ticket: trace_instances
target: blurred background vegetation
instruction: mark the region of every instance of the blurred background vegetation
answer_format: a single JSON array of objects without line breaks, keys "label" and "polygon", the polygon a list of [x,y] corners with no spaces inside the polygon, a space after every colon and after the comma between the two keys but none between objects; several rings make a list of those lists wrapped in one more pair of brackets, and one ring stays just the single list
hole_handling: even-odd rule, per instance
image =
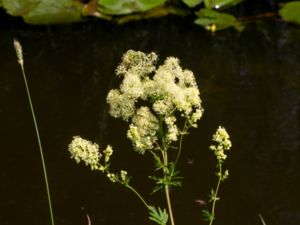
[{"label": "blurred background vegetation", "polygon": [[175,15],[181,17],[189,17],[191,21],[213,32],[231,27],[235,28],[236,30],[241,31],[249,22],[266,19],[292,23],[300,25],[300,1],[261,0],[59,0],[0,0],[0,8],[8,14],[15,17],[21,17],[26,23],[36,25],[79,22],[98,19],[107,21],[118,24],[126,23],[131,21],[161,17],[168,15]]}]

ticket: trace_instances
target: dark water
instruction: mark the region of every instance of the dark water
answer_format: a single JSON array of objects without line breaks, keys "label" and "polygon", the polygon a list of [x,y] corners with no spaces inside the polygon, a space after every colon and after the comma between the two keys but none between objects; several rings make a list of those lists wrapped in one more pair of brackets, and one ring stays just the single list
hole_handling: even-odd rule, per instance
[{"label": "dark water", "polygon": [[138,22],[118,27],[93,22],[68,26],[44,27],[28,27],[14,23],[2,24],[0,32],[0,119],[1,123],[0,204],[0,225],[49,225],[48,208],[39,153],[23,82],[12,45],[12,38],[17,36],[23,45],[25,56],[25,65],[44,148],[55,215],[56,225],[87,225],[86,214],[90,216],[93,225],[132,225],[151,224],[147,219],[148,215],[139,201],[131,192],[111,183],[104,177],[69,159],[67,146],[73,136],[78,135],[96,141],[102,145],[112,144],[115,150],[113,165],[116,169],[125,168],[133,177],[132,183],[149,199],[164,204],[164,196],[159,194],[150,196],[151,183],[147,178],[153,167],[149,155],[141,156],[132,151],[130,144],[125,135],[127,124],[109,117],[105,100],[107,91],[118,85],[113,73],[123,53],[129,49],[158,52],[161,60],[170,55],[181,58],[182,66],[195,72],[201,92],[205,112],[198,129],[191,130],[191,135],[184,140],[184,151],[178,167],[185,178],[183,187],[172,191],[177,225],[207,224],[201,220],[201,207],[194,203],[195,199],[207,199],[207,195],[216,182],[214,174],[214,159],[207,147],[211,144],[211,136],[219,124],[225,126],[232,137],[233,147],[225,166],[230,170],[231,177],[221,188],[221,199],[218,203],[215,225],[261,225],[258,214],[262,214],[268,225],[300,225],[300,78],[300,29],[289,25],[271,22],[251,24],[241,33],[230,30],[211,35],[200,28],[180,19],[166,18],[161,20]]}]

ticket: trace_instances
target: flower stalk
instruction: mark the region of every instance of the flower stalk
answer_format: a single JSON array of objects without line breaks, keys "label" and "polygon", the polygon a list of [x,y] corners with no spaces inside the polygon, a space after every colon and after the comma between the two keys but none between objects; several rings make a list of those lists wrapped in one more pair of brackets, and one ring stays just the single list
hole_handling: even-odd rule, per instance
[{"label": "flower stalk", "polygon": [[24,61],[23,56],[22,47],[18,40],[14,39],[14,45],[16,52],[17,56],[17,60],[21,68],[22,73],[26,90],[27,95],[31,112],[33,120],[35,131],[37,138],[40,154],[42,165],[45,183],[49,209],[51,224],[53,225],[55,224],[54,219],[52,205],[50,191],[46,167],[41,140],[37,123],[34,109],[28,84],[24,68]]}]

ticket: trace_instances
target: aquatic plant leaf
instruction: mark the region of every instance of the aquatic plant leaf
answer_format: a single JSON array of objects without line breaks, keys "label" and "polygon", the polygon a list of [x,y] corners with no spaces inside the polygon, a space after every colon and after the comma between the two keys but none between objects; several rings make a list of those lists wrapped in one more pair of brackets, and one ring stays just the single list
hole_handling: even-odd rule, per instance
[{"label": "aquatic plant leaf", "polygon": [[124,15],[137,12],[144,12],[158,6],[163,4],[166,0],[115,0],[99,0],[100,9],[99,10],[100,12],[111,15]]},{"label": "aquatic plant leaf", "polygon": [[67,23],[74,22],[80,20],[81,16],[82,4],[73,0],[59,0],[61,1],[53,0],[13,0],[15,1],[7,0],[2,0],[3,6],[10,15],[17,16],[22,16],[26,23],[35,24],[42,24],[63,23]]},{"label": "aquatic plant leaf", "polygon": [[204,1],[202,0],[183,0],[183,1],[187,6],[192,7],[196,7],[194,6],[198,5]]},{"label": "aquatic plant leaf", "polygon": [[204,0],[205,7],[209,8],[212,9],[210,8],[218,9],[223,8],[230,7],[239,3],[244,0]]},{"label": "aquatic plant leaf", "polygon": [[200,25],[207,29],[213,25],[215,30],[220,30],[228,28],[232,26],[233,27],[239,31],[240,31],[244,28],[242,24],[233,16],[225,13],[221,13],[214,10],[204,8],[204,9],[199,10],[196,14],[198,17],[194,22],[199,25]]},{"label": "aquatic plant leaf", "polygon": [[21,16],[26,14],[40,3],[39,2],[38,0],[23,0],[25,1],[19,0],[12,1],[10,0],[2,0],[2,4],[8,14],[15,16]]},{"label": "aquatic plant leaf", "polygon": [[284,20],[288,22],[293,22],[299,24],[300,24],[300,1],[293,1],[285,4],[282,9],[279,10],[279,13],[280,15],[283,19]]}]

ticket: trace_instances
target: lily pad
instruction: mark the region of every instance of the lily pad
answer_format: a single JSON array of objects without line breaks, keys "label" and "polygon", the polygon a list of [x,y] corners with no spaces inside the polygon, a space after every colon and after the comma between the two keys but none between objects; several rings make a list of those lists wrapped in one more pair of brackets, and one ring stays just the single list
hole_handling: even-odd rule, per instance
[{"label": "lily pad", "polygon": [[239,3],[244,0],[204,0],[205,7],[208,8],[220,9],[223,8],[230,7]]},{"label": "lily pad", "polygon": [[214,31],[225,29],[231,27],[233,27],[239,31],[240,31],[244,28],[242,24],[233,16],[225,13],[221,13],[214,10],[204,8],[204,9],[199,10],[196,14],[198,17],[194,22],[197,24],[202,26],[207,29]]},{"label": "lily pad", "polygon": [[77,21],[81,19],[82,4],[79,3],[72,0],[21,0],[2,0],[3,6],[10,15],[17,16],[22,16],[26,23],[33,24],[43,24],[64,23],[69,23]]},{"label": "lily pad", "polygon": [[294,1],[286,3],[283,7],[279,12],[280,15],[283,19],[284,20],[288,22],[293,22],[299,24],[300,24],[300,1]]},{"label": "lily pad", "polygon": [[161,5],[167,1],[165,0],[99,0],[100,10],[100,12],[111,15],[124,15],[133,13],[138,12],[144,12]]},{"label": "lily pad", "polygon": [[191,8],[196,6],[203,2],[203,0],[183,0],[183,1],[187,6],[191,7]]}]

